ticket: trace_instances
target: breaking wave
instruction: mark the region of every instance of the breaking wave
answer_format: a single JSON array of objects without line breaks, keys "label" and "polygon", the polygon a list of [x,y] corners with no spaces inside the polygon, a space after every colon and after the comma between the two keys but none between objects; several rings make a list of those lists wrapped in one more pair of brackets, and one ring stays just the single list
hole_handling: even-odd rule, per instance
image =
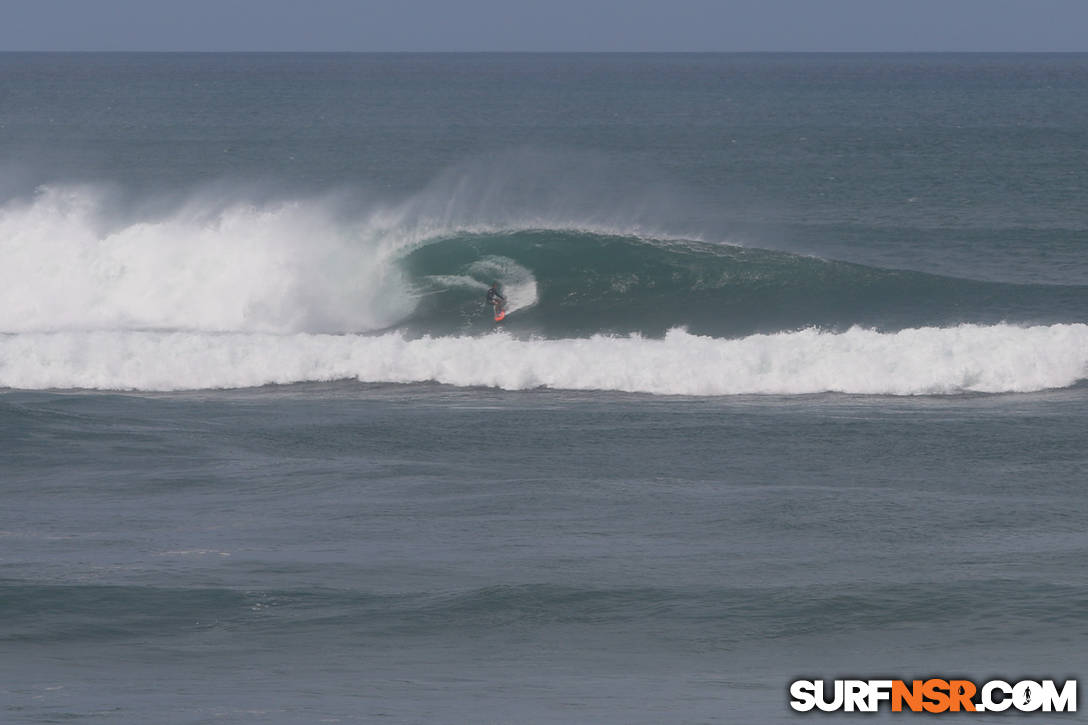
[{"label": "breaking wave", "polygon": [[837,334],[813,329],[727,340],[672,330],[662,338],[592,336],[584,339],[520,339],[506,332],[486,335],[409,338],[398,332],[377,335],[267,334],[257,333],[63,332],[0,336],[0,386],[28,389],[71,388],[155,390],[233,388],[312,381],[351,380],[392,383],[432,381],[459,386],[490,386],[513,390],[541,387],[689,395],[844,393],[898,395],[1022,392],[1070,386],[1088,375],[1088,324],[1060,324],[1022,328],[1008,325],[908,329],[887,334],[857,327]]},{"label": "breaking wave", "polygon": [[[397,205],[350,211],[330,200],[292,200],[258,203],[191,201],[162,214],[137,218],[111,214],[106,193],[91,187],[57,186],[0,205],[0,386],[31,389],[60,388],[167,390],[241,387],[323,380],[405,383],[423,381],[514,389],[542,387],[701,395],[836,392],[896,395],[1027,391],[1069,386],[1085,377],[1088,351],[1088,287],[994,283],[892,270],[696,239],[592,220],[498,217],[437,209],[435,193]],[[512,313],[497,332],[482,295],[494,279],[502,283]]]}]

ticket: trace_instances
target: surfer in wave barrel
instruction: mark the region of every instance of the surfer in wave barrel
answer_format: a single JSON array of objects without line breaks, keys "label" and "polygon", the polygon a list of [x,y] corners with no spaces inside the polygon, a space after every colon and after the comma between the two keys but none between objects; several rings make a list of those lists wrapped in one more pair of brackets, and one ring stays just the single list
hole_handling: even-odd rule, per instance
[{"label": "surfer in wave barrel", "polygon": [[493,306],[496,321],[503,318],[506,300],[499,292],[499,284],[496,280],[489,289],[487,293],[487,302]]}]

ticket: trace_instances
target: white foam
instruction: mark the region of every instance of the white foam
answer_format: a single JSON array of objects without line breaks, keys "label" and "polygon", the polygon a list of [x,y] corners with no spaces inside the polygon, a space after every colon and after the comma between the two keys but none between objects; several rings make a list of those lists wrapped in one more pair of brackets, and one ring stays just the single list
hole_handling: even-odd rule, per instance
[{"label": "white foam", "polygon": [[179,328],[192,330],[309,331],[369,330],[387,326],[411,311],[412,298],[397,293],[404,286],[380,239],[366,238],[360,228],[338,223],[321,203],[296,201],[257,206],[249,204],[190,204],[161,219],[111,224],[98,191],[79,187],[45,187],[29,202],[10,202],[0,208],[0,311],[0,330],[9,332],[38,330]]},{"label": "white foam", "polygon": [[865,394],[909,395],[978,392],[1024,392],[1069,386],[1088,376],[1088,324],[1059,324],[1035,327],[962,325],[950,328],[923,328],[884,333],[858,328],[839,333],[808,330],[727,340],[670,331],[664,339],[596,336],[582,339],[524,340],[506,334],[408,339],[397,333],[373,336],[359,335],[102,331],[9,334],[0,336],[0,386],[25,389],[72,388],[158,390],[228,388],[342,379],[402,383],[432,381],[460,386],[489,386],[513,390],[539,387],[612,390],[664,394],[719,395],[751,393],[798,394],[832,391]]}]

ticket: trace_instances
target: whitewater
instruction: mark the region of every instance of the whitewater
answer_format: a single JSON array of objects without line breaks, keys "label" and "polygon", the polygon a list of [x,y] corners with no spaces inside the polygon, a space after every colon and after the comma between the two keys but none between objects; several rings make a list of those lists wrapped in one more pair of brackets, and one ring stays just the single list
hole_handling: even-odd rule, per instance
[{"label": "whitewater", "polygon": [[886,334],[859,328],[840,333],[806,330],[728,340],[697,336],[673,329],[662,339],[594,336],[586,339],[521,340],[502,332],[476,337],[407,338],[401,333],[366,335],[151,332],[121,331],[30,333],[0,336],[0,386],[27,389],[70,388],[161,391],[214,388],[235,388],[313,381],[351,380],[392,383],[436,382],[460,386],[490,386],[510,390],[542,387],[684,395],[846,393],[900,395],[1024,392],[1069,386],[1084,378],[1088,369],[1088,324],[1029,327],[965,325],[949,329],[915,329]]}]

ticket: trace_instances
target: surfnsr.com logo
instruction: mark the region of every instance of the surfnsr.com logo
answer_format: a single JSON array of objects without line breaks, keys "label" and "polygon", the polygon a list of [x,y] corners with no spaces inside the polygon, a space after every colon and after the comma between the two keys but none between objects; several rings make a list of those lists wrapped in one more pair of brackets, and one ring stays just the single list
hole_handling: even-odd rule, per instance
[{"label": "surfnsr.com logo", "polygon": [[875,712],[885,707],[892,712],[938,713],[955,712],[1001,712],[1009,710],[1024,712],[1077,712],[1077,680],[1067,680],[1059,686],[1054,680],[1024,680],[1013,683],[1002,680],[991,680],[981,684],[961,679],[930,678],[925,680],[856,679],[834,680],[796,680],[790,684],[791,709],[801,712],[818,711]]}]

